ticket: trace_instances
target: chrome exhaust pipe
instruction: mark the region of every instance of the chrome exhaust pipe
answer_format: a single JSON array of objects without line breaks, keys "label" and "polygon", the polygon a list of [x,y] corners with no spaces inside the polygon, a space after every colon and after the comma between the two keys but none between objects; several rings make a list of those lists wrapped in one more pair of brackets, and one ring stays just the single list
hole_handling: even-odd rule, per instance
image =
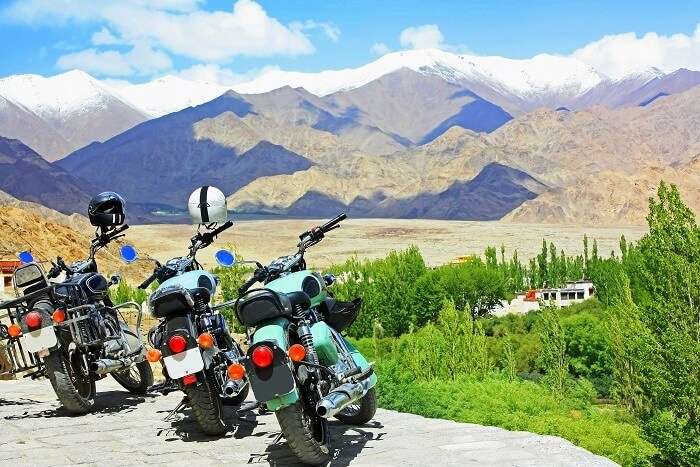
[{"label": "chrome exhaust pipe", "polygon": [[97,374],[104,374],[108,373],[125,368],[129,366],[133,363],[133,359],[121,359],[117,360],[107,359],[102,359],[91,363],[89,369],[93,372]]},{"label": "chrome exhaust pipe", "polygon": [[228,397],[233,397],[237,395],[241,392],[242,387],[236,382],[229,380],[225,385],[223,390],[224,394]]},{"label": "chrome exhaust pipe", "polygon": [[369,383],[368,378],[358,383],[346,383],[333,390],[320,401],[316,406],[316,413],[321,417],[327,419],[331,418],[341,411],[348,405],[363,397],[369,389],[368,385]]}]

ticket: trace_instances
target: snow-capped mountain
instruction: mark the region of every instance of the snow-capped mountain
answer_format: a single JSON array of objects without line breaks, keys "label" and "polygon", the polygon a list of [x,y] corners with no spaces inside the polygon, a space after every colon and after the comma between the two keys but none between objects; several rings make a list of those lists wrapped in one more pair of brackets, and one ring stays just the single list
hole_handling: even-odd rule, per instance
[{"label": "snow-capped mountain", "polygon": [[117,91],[124,99],[150,116],[157,117],[181,110],[187,107],[194,106],[210,101],[226,92],[229,88],[213,83],[187,80],[176,76],[168,75],[143,84],[129,84],[115,87]]},{"label": "snow-capped mountain", "polygon": [[390,53],[366,65],[354,69],[332,70],[315,73],[290,72],[279,70],[272,70],[249,82],[234,86],[234,90],[241,93],[263,93],[284,85],[303,88],[316,95],[323,96],[339,91],[357,88],[401,68],[408,68],[418,72],[439,76],[451,82],[480,81],[500,91],[526,98],[543,93],[562,93],[568,95],[582,94],[607,78],[581,61],[572,58],[541,54],[530,59],[518,60],[494,56],[490,57],[459,55],[436,49],[423,49]]},{"label": "snow-capped mountain", "polygon": [[68,151],[41,154],[49,160],[59,158],[76,149],[95,141],[103,141],[147,119],[146,114],[117,96],[111,88],[84,72],[76,70],[49,77],[34,75],[15,75],[0,80],[0,95],[13,104],[32,113],[49,125],[69,143]]}]

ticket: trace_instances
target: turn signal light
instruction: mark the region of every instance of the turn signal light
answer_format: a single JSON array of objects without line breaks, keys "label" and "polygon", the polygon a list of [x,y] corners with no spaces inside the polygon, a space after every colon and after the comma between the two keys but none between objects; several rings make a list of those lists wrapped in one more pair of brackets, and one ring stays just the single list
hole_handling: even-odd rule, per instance
[{"label": "turn signal light", "polygon": [[148,350],[146,354],[146,358],[149,362],[154,363],[155,363],[161,360],[162,355],[160,350],[151,348],[153,349]]},{"label": "turn signal light", "polygon": [[31,329],[35,329],[41,327],[42,321],[42,315],[36,311],[32,311],[25,316],[25,320],[27,327]]},{"label": "turn signal light", "polygon": [[182,352],[186,349],[187,345],[187,341],[183,336],[179,335],[173,335],[168,341],[168,346],[172,353],[177,354]]},{"label": "turn signal light", "polygon": [[290,358],[293,362],[298,363],[305,359],[306,351],[304,346],[300,344],[293,344],[288,350],[288,354]]},{"label": "turn signal light", "polygon": [[8,333],[10,337],[15,338],[16,338],[22,335],[22,330],[20,326],[16,324],[13,324],[8,327]]},{"label": "turn signal light", "polygon": [[64,311],[60,309],[56,309],[53,313],[52,316],[52,320],[56,323],[61,323],[65,321],[66,317],[66,315]]},{"label": "turn signal light", "polygon": [[192,374],[191,374],[183,377],[183,383],[188,386],[196,383],[197,382],[197,378],[196,375]]},{"label": "turn signal light", "polygon": [[254,349],[251,355],[251,359],[254,364],[259,368],[267,368],[272,364],[274,356],[273,351],[269,347],[262,345]]},{"label": "turn signal light", "polygon": [[227,372],[229,379],[236,381],[244,379],[245,374],[245,370],[244,366],[238,363],[235,363],[228,366]]},{"label": "turn signal light", "polygon": [[214,345],[214,339],[212,335],[208,332],[203,332],[205,333],[200,334],[198,338],[197,339],[198,345],[203,349],[209,349],[213,347]]}]

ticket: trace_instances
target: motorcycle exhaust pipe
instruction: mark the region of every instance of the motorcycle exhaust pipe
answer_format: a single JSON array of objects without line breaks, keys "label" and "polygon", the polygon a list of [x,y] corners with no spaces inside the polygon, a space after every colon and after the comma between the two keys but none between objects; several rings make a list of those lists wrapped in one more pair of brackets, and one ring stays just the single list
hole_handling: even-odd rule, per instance
[{"label": "motorcycle exhaust pipe", "polygon": [[366,388],[362,381],[357,383],[346,383],[333,390],[320,401],[316,406],[316,413],[321,417],[327,419],[331,418],[341,411],[348,405],[356,401],[365,395],[369,388]]},{"label": "motorcycle exhaust pipe", "polygon": [[131,359],[122,359],[118,360],[106,359],[102,359],[91,363],[89,367],[90,371],[91,371],[97,374],[104,374],[108,373],[125,368],[133,363]]},{"label": "motorcycle exhaust pipe", "polygon": [[237,395],[241,390],[237,382],[231,381],[230,380],[225,384],[223,393],[228,397],[232,397]]}]

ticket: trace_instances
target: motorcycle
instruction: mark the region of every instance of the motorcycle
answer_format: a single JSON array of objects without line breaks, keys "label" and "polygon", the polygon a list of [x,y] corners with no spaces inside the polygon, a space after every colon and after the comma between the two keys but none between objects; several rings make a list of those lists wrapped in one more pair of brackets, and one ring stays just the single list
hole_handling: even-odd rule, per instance
[{"label": "motorcycle", "polygon": [[[329,289],[335,280],[333,276],[306,270],[304,255],[307,249],[321,241],[327,233],[339,227],[346,215],[342,214],[325,224],[300,234],[297,253],[279,257],[266,266],[250,261],[240,263],[253,263],[257,266],[252,277],[240,287],[234,310],[240,323],[249,328],[249,348],[247,354],[231,366],[229,373],[233,378],[247,376],[256,399],[275,414],[290,448],[301,462],[314,465],[325,463],[330,459],[330,439],[327,420],[333,417],[346,424],[361,425],[372,419],[376,410],[376,377],[371,363],[340,333],[355,321],[361,305],[361,299],[343,303],[335,300]],[[264,282],[264,288],[250,289],[257,282]],[[228,253],[229,262],[235,264],[235,257]]]},{"label": "motorcycle", "polygon": [[[95,382],[109,374],[124,388],[134,394],[145,394],[153,382],[152,370],[145,358],[145,347],[140,339],[141,306],[132,302],[114,305],[108,294],[109,287],[120,282],[119,275],[114,275],[109,280],[98,272],[95,254],[114,240],[122,237],[128,225],[117,228],[99,228],[91,244],[89,258],[68,265],[59,256],[47,274],[28,251],[20,253],[21,266],[14,271],[13,282],[17,299],[0,303],[0,310],[4,310],[10,321],[9,326],[0,324],[0,339],[5,338],[12,367],[11,373],[29,372],[31,378],[48,377],[61,404],[73,414],[86,414],[93,408],[96,392]],[[135,329],[129,327],[120,310],[132,308],[138,313]],[[60,282],[49,282],[59,277],[64,272],[66,277]]]},{"label": "motorcycle", "polygon": [[[247,398],[249,386],[245,379],[233,381],[228,378],[228,366],[244,354],[240,346],[231,336],[224,317],[218,311],[227,305],[209,305],[219,282],[217,277],[204,270],[196,258],[197,252],[213,243],[216,236],[233,225],[230,220],[214,230],[196,233],[192,238],[188,256],[171,258],[164,265],[154,260],[156,264],[153,274],[138,287],[144,289],[157,280],[159,285],[149,298],[149,307],[153,317],[163,320],[149,331],[148,338],[153,348],[146,355],[150,362],[162,362],[166,382],[159,386],[166,389],[173,386],[186,394],[186,398],[199,425],[207,435],[220,435],[226,432],[226,427],[222,419],[222,404],[239,405]],[[122,258],[128,262],[136,260],[138,255],[132,246],[122,246]]]}]

